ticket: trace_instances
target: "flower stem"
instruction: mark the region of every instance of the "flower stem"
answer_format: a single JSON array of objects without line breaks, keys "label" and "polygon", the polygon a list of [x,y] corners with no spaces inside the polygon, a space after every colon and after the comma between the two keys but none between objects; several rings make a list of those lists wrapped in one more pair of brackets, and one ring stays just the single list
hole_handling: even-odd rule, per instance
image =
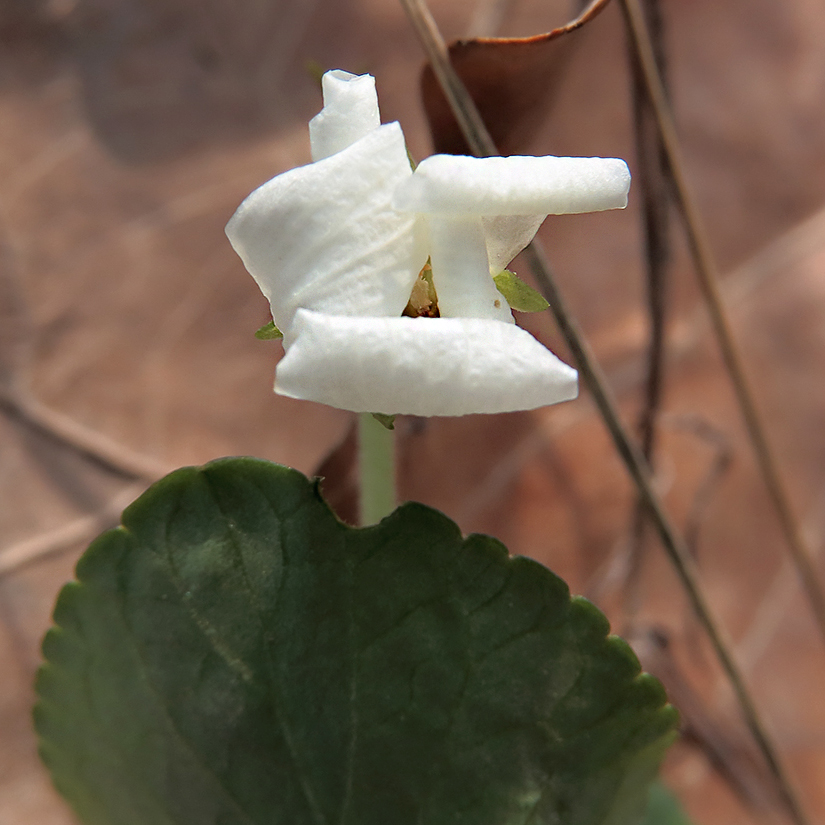
[{"label": "flower stem", "polygon": [[360,522],[362,526],[374,525],[393,511],[396,505],[395,458],[394,432],[388,429],[369,413],[361,413],[359,417],[358,436],[358,450],[360,493]]}]

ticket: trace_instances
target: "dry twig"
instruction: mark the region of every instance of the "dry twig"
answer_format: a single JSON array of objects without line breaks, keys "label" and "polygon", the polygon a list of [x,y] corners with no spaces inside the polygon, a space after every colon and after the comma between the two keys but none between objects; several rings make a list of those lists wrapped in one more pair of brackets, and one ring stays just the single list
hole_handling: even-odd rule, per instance
[{"label": "dry twig", "polygon": [[83,425],[66,415],[43,405],[31,396],[21,392],[0,392],[0,409],[13,420],[47,437],[54,439],[91,462],[124,479],[152,482],[171,471],[163,463],[127,448],[97,431]]},{"label": "dry twig", "polygon": [[631,643],[644,668],[662,681],[671,699],[680,712],[682,741],[700,749],[714,769],[754,815],[766,823],[775,821],[778,799],[770,793],[771,785],[766,780],[765,771],[737,730],[733,729],[729,721],[718,716],[692,686],[672,654],[667,634],[657,629],[648,629],[631,637]]},{"label": "dry twig", "polygon": [[766,486],[779,518],[788,548],[815,616],[820,633],[825,641],[825,594],[809,555],[799,523],[793,511],[763,424],[748,383],[741,355],[735,342],[719,289],[716,267],[699,213],[688,190],[673,119],[656,65],[653,46],[639,0],[621,0],[627,23],[639,64],[642,68],[648,95],[655,112],[660,135],[667,154],[668,166],[684,221],[690,249],[702,292],[725,364]]},{"label": "dry twig", "polygon": [[[643,240],[646,269],[646,285],[650,331],[643,405],[638,424],[642,453],[653,470],[658,413],[663,395],[667,289],[668,270],[671,257],[669,239],[670,198],[666,159],[655,121],[655,114],[646,96],[641,66],[632,51],[630,55],[632,85],[633,119],[637,160],[636,182],[641,191]],[[626,580],[624,605],[628,620],[632,622],[641,600],[640,584],[646,546],[647,516],[643,501],[637,500],[634,510]],[[655,57],[660,72],[664,77],[665,59],[662,18],[659,0],[643,0],[645,13],[650,21]]]},{"label": "dry twig", "polygon": [[121,511],[145,489],[145,484],[131,484],[125,488],[96,513],[81,517],[58,528],[46,532],[8,547],[0,553],[0,578],[86,541],[105,530],[115,526],[118,522]]}]

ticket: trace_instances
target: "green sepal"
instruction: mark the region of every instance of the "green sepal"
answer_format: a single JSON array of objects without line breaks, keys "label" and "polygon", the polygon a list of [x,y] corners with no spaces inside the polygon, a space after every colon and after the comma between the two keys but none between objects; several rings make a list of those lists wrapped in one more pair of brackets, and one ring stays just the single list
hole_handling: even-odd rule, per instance
[{"label": "green sepal", "polygon": [[255,337],[260,340],[275,340],[283,338],[283,334],[273,321],[270,321],[255,332]]},{"label": "green sepal", "polygon": [[391,415],[378,413],[372,413],[373,418],[388,430],[394,430],[394,424],[396,416],[392,413]]},{"label": "green sepal", "polygon": [[505,298],[512,309],[523,312],[535,312],[542,311],[548,308],[549,304],[542,295],[523,281],[514,273],[508,270],[504,270],[494,277],[495,286]]}]

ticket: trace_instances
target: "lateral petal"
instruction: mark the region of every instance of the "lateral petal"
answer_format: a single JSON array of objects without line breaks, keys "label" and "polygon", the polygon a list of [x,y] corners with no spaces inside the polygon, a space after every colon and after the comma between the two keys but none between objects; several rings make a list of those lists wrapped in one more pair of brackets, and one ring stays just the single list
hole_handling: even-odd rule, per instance
[{"label": "lateral petal", "polygon": [[479,158],[466,156],[434,155],[423,160],[409,179],[397,190],[394,202],[396,208],[422,213],[469,214],[488,216],[579,213],[626,207],[630,175],[625,161],[613,158],[543,157],[521,156]]},{"label": "lateral petal", "polygon": [[427,257],[426,243],[416,216],[396,211],[390,204],[394,189],[412,174],[400,125],[393,123],[375,129],[349,147],[325,159],[282,173],[254,191],[241,205],[225,228],[230,241],[270,303],[274,322],[286,334],[299,307],[340,315],[399,316],[405,307],[416,278]]},{"label": "lateral petal", "polygon": [[516,326],[495,320],[455,318],[374,318],[333,316],[299,309],[290,333],[284,337],[286,354],[277,367],[275,389],[280,394],[359,412],[399,413],[426,416],[456,416],[474,413],[495,413],[536,408],[574,398],[577,394],[577,372],[562,362],[527,332]]},{"label": "lateral petal", "polygon": [[510,215],[494,217],[483,217],[482,221],[487,249],[490,273],[494,276],[500,273],[530,242],[547,216],[543,215]]}]

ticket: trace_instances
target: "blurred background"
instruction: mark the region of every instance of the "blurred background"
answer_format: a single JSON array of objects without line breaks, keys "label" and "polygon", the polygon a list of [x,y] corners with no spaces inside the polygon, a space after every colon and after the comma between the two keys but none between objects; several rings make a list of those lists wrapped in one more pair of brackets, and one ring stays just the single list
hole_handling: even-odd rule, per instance
[{"label": "blurred background", "polygon": [[[323,465],[331,497],[345,510],[352,493],[348,413],[273,396],[270,385],[281,345],[252,337],[268,319],[267,305],[229,246],[222,228],[244,196],[267,178],[310,160],[306,121],[321,108],[317,68],[374,73],[384,121],[401,120],[413,157],[425,157],[432,145],[418,89],[423,55],[399,4],[386,0],[0,0],[0,825],[69,825],[73,820],[38,761],[30,721],[32,682],[55,596],[84,548],[150,480],[175,467],[233,454],[254,454],[312,473]],[[688,175],[723,275],[725,302],[811,551],[821,550],[825,522],[825,8],[818,0],[660,0],[667,75]],[[402,496],[440,507],[467,532],[490,532],[516,553],[539,559],[607,611],[615,629],[631,636],[645,664],[665,680],[684,715],[685,735],[668,760],[665,777],[699,823],[755,823],[772,803],[763,772],[722,678],[655,539],[634,529],[634,491],[585,392],[576,402],[528,413],[398,422]],[[736,652],[813,821],[825,818],[825,650],[786,558],[781,533],[757,470],[695,284],[678,217],[671,222],[664,393],[657,415],[656,483],[677,522],[691,539],[713,607],[736,642]],[[627,211],[548,219],[540,233],[565,293],[608,375],[630,427],[640,417],[649,334],[638,187]],[[516,148],[519,153],[624,156],[635,170],[631,84],[623,19],[615,2],[580,32],[547,84],[546,115]],[[431,9],[447,39],[475,34],[532,35],[565,23],[576,11],[568,0],[431,0]],[[561,355],[566,353],[548,312],[518,320]],[[527,266],[512,267],[529,281]]]}]

